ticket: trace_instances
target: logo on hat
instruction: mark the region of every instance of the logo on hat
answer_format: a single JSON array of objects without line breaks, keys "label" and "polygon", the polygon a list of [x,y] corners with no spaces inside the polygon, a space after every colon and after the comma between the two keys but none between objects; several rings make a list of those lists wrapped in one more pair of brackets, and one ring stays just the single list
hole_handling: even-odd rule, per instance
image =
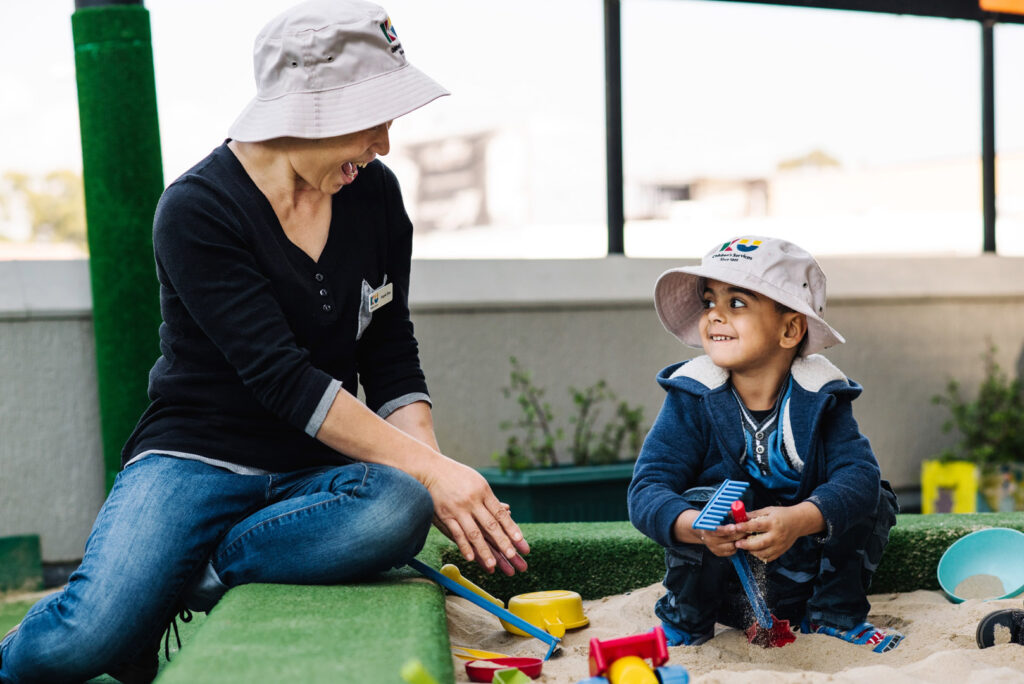
[{"label": "logo on hat", "polygon": [[719,251],[722,252],[729,252],[735,250],[746,253],[756,250],[761,244],[760,240],[739,239],[735,239],[730,242],[724,243]]},{"label": "logo on hat", "polygon": [[380,28],[389,44],[398,40],[397,33],[391,22],[390,17],[386,17],[385,22],[379,24]]}]

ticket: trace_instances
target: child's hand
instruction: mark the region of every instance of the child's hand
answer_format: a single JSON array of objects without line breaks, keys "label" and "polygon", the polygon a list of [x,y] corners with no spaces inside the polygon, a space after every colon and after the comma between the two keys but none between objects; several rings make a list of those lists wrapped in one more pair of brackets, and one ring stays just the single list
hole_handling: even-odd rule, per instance
[{"label": "child's hand", "polygon": [[673,531],[676,541],[693,544],[703,544],[716,556],[727,557],[735,554],[737,548],[735,542],[745,537],[746,533],[739,531],[736,525],[730,524],[719,526],[713,531],[694,529],[692,525],[699,512],[691,509],[680,514],[675,522]]},{"label": "child's hand", "polygon": [[748,512],[750,518],[747,522],[734,525],[744,538],[735,543],[736,548],[744,549],[766,563],[775,560],[788,550],[799,537],[820,532],[825,530],[825,523],[818,507],[808,501],[792,506],[784,507],[770,507]]},{"label": "child's hand", "polygon": [[735,523],[718,526],[715,531],[699,530],[694,530],[699,536],[700,540],[712,554],[721,557],[728,557],[734,555],[739,547],[738,542],[746,537],[747,533],[740,531]]}]

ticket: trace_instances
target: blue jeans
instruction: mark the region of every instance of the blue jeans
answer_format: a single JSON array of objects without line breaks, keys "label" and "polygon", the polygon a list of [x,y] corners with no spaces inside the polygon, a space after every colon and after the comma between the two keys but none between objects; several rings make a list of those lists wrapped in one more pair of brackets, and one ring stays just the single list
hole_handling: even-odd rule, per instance
[{"label": "blue jeans", "polygon": [[335,584],[361,579],[406,563],[422,549],[434,509],[428,491],[411,476],[388,466],[360,463],[267,475],[241,475],[197,461],[154,455],[134,463],[119,474],[89,536],[82,562],[62,591],[40,600],[26,615],[19,630],[0,644],[0,683],[80,682],[152,653],[169,621],[182,606],[184,595],[197,589],[209,608],[230,587],[250,583]]}]

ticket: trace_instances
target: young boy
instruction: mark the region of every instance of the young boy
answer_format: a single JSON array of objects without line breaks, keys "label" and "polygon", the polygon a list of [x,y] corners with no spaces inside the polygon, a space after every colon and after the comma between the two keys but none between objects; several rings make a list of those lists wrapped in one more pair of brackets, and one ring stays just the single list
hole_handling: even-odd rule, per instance
[{"label": "young boy", "polygon": [[[642,448],[627,497],[632,524],[666,548],[665,594],[654,608],[672,645],[697,645],[713,637],[715,621],[743,630],[753,622],[746,596],[727,557],[741,549],[764,562],[764,590],[771,612],[808,632],[824,633],[883,652],[896,647],[904,635],[867,624],[867,590],[895,520],[897,502],[852,414],[851,403],[862,389],[817,352],[846,340],[823,320],[826,278],[812,255],[792,243],[767,237],[745,237],[717,246],[695,267],[670,269],[656,281],[655,307],[665,328],[688,346],[703,347],[705,355],[666,367],[657,378],[669,395]],[[700,508],[724,479],[750,482],[745,498],[750,521],[723,525],[712,533],[691,528]]]}]

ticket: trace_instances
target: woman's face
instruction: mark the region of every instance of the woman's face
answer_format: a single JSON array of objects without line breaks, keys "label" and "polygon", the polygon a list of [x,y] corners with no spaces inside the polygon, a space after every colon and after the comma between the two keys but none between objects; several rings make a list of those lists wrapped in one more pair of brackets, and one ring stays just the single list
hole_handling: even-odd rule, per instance
[{"label": "woman's face", "polygon": [[378,156],[383,156],[389,153],[389,129],[392,122],[388,121],[373,128],[334,137],[307,141],[292,154],[292,164],[299,178],[313,188],[327,194],[333,194],[354,181],[361,167],[371,162]]}]

